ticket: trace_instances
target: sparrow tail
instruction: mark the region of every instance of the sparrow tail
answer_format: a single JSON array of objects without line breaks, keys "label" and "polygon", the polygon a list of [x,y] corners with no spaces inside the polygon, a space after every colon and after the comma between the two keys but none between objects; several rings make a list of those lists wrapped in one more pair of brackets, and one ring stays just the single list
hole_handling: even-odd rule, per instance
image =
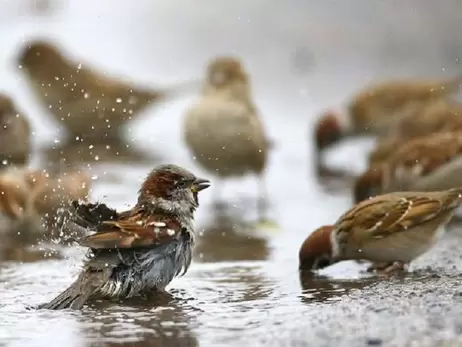
[{"label": "sparrow tail", "polygon": [[194,91],[200,87],[201,83],[200,81],[192,80],[193,81],[182,82],[176,85],[161,89],[157,92],[153,92],[151,96],[151,101],[168,99],[172,97],[175,97],[183,93]]},{"label": "sparrow tail", "polygon": [[87,290],[82,290],[81,286],[74,282],[71,286],[55,298],[49,302],[38,306],[38,309],[60,310],[63,309],[71,309],[78,310],[82,308],[91,295],[91,291]]}]

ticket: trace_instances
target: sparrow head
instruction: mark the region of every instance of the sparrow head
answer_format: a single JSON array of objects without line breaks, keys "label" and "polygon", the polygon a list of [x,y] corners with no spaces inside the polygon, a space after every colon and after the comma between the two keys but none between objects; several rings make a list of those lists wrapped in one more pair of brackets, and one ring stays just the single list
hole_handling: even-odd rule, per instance
[{"label": "sparrow head", "polygon": [[383,174],[383,170],[382,166],[378,164],[370,167],[370,168],[356,179],[354,186],[354,202],[357,203],[366,199],[382,194]]},{"label": "sparrow head", "polygon": [[315,142],[317,153],[328,147],[332,145],[341,139],[343,135],[344,131],[341,123],[340,125],[340,117],[342,116],[330,110],[325,112],[322,116],[318,121],[315,127]]},{"label": "sparrow head", "polygon": [[139,192],[138,204],[151,204],[170,213],[183,213],[190,214],[199,206],[198,197],[199,192],[209,187],[210,183],[208,180],[197,177],[189,171],[176,165],[170,164],[166,165],[162,165],[154,169],[148,176],[143,183]]},{"label": "sparrow head", "polygon": [[216,58],[210,62],[207,68],[207,83],[211,86],[218,88],[234,83],[248,83],[248,77],[241,63],[237,58],[233,57],[228,57],[224,56]]},{"label": "sparrow head", "polygon": [[59,68],[62,64],[63,58],[57,49],[50,43],[43,41],[35,41],[28,44],[22,50],[18,56],[17,61],[19,65],[29,71],[41,68],[52,66],[55,68]]},{"label": "sparrow head", "polygon": [[299,270],[314,270],[321,269],[335,263],[335,262],[332,256],[332,251],[331,234],[334,228],[331,224],[326,226],[323,226],[317,229],[306,238],[301,247],[299,253]]}]

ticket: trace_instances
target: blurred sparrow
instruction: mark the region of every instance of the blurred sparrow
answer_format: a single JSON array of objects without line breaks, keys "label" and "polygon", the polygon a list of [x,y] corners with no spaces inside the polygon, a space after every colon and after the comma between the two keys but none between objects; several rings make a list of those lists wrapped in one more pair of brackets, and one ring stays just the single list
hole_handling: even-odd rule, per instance
[{"label": "blurred sparrow", "polygon": [[398,191],[438,191],[462,186],[462,131],[457,132],[439,133],[414,139],[407,142],[385,161],[373,165],[356,180],[354,189],[355,201],[358,202],[375,195]]},{"label": "blurred sparrow", "polygon": [[172,279],[181,273],[185,273],[190,265],[195,237],[193,225],[194,213],[198,206],[198,192],[210,186],[209,181],[198,178],[188,171],[175,165],[163,165],[153,170],[142,184],[136,204],[131,210],[119,213],[103,204],[82,204],[75,202],[73,222],[83,228],[96,232],[80,240],[80,246],[89,247],[87,259],[76,281],[67,289],[50,302],[39,307],[48,309],[80,309],[88,300],[110,298],[122,299],[142,295],[147,295],[162,292]]},{"label": "blurred sparrow", "polygon": [[431,248],[443,234],[447,223],[449,222],[462,199],[462,187],[450,190],[435,192],[403,192],[381,195],[364,201],[356,205],[339,218],[336,224],[319,228],[309,236],[303,243],[299,253],[300,269],[313,270],[320,269],[343,260],[367,260],[375,263],[373,269],[386,273],[401,268]]},{"label": "blurred sparrow", "polygon": [[[10,220],[16,226],[19,222],[22,227],[27,224],[29,228],[43,233],[45,227],[48,231],[52,230],[58,209],[69,207],[72,200],[79,199],[84,199],[88,196],[90,184],[90,178],[88,174],[84,172],[74,171],[64,172],[55,176],[51,176],[43,171],[36,170],[12,168],[4,171],[0,175],[0,212]],[[29,223],[22,223],[27,220]]]},{"label": "blurred sparrow", "polygon": [[266,196],[263,175],[267,162],[268,152],[270,145],[258,113],[252,99],[249,78],[238,58],[228,57],[219,57],[211,61],[207,68],[207,74],[204,88],[201,96],[197,103],[192,106],[187,113],[185,123],[185,141],[195,159],[203,168],[221,179],[231,177],[242,176],[249,173],[259,176],[259,214],[261,218],[264,213],[264,200]]},{"label": "blurred sparrow", "polygon": [[374,149],[369,156],[369,163],[372,164],[384,161],[395,153],[397,148],[401,147],[411,139],[424,136],[431,135],[437,132],[445,132],[462,130],[462,104],[448,102],[444,100],[438,100],[428,104],[417,112],[408,115],[398,122],[393,132],[388,136],[386,136],[379,140]]},{"label": "blurred sparrow", "polygon": [[0,94],[0,165],[0,169],[11,164],[18,165],[26,164],[28,161],[31,149],[31,130],[28,120],[18,112],[12,100],[7,96]]},{"label": "blurred sparrow", "polygon": [[457,91],[462,80],[460,76],[453,79],[437,81],[391,81],[369,86],[357,94],[349,104],[347,114],[338,113],[331,110],[326,112],[315,126],[315,139],[316,151],[318,155],[324,149],[334,144],[342,138],[364,134],[381,135],[386,134],[395,127],[397,122],[404,117],[415,112],[415,107],[419,108],[428,103],[440,99],[446,99]]},{"label": "blurred sparrow", "polygon": [[121,127],[139,115],[144,108],[173,94],[173,90],[156,90],[144,89],[119,79],[100,72],[96,69],[86,65],[77,60],[71,61],[49,42],[36,41],[29,44],[23,49],[18,58],[18,62],[25,71],[33,90],[43,104],[48,108],[57,121],[64,126],[72,138],[98,141],[105,140],[119,140]]}]

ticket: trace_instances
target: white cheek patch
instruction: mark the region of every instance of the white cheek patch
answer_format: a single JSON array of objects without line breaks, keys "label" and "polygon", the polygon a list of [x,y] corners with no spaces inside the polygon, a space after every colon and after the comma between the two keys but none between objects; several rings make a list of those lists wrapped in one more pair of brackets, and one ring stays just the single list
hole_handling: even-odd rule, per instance
[{"label": "white cheek patch", "polygon": [[335,258],[339,256],[340,254],[340,248],[339,244],[337,240],[337,233],[334,229],[330,234],[330,239],[332,250],[332,257]]}]

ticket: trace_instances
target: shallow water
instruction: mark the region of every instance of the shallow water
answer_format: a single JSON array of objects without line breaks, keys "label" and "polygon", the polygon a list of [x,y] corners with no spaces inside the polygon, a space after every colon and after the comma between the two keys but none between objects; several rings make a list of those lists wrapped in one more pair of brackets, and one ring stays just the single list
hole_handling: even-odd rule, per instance
[{"label": "shallow water", "polygon": [[[279,226],[277,230],[251,227],[255,214],[256,180],[252,177],[225,183],[223,195],[227,202],[225,210],[217,210],[212,204],[213,188],[203,192],[196,225],[200,235],[193,264],[185,276],[174,280],[168,288],[173,297],[151,302],[98,303],[79,312],[34,311],[27,308],[52,298],[68,285],[77,274],[84,250],[79,248],[61,249],[60,255],[33,248],[30,252],[15,249],[1,254],[0,272],[0,345],[13,346],[237,346],[247,345],[258,346],[453,346],[462,345],[461,240],[457,226],[436,249],[412,265],[412,273],[404,277],[381,280],[365,275],[363,266],[352,263],[339,264],[319,273],[317,277],[299,276],[297,269],[297,252],[302,241],[313,229],[338,217],[351,203],[348,180],[325,185],[314,176],[312,148],[308,130],[320,108],[340,102],[363,82],[384,74],[417,75],[422,71],[438,76],[444,66],[449,74],[456,69],[433,51],[421,57],[421,65],[401,57],[380,61],[376,42],[368,41],[375,36],[384,41],[389,23],[378,21],[385,9],[354,1],[357,11],[330,2],[311,2],[309,6],[295,0],[277,9],[241,3],[194,8],[185,1],[159,2],[120,2],[117,9],[109,1],[68,1],[47,14],[22,16],[1,25],[0,36],[3,44],[0,89],[11,91],[31,118],[36,130],[35,140],[38,147],[59,146],[62,135],[28,90],[26,84],[12,66],[12,59],[21,40],[36,35],[53,36],[71,51],[114,73],[125,74],[144,84],[168,84],[200,76],[204,62],[211,56],[220,53],[232,53],[241,56],[251,72],[256,99],[269,134],[276,144],[265,177],[269,190],[270,216]],[[126,131],[130,147],[111,164],[100,158],[102,149],[94,149],[89,157],[94,183],[92,197],[121,209],[134,203],[138,186],[148,170],[161,162],[172,162],[188,167],[199,175],[208,177],[191,159],[182,141],[182,115],[195,95],[189,95],[174,102],[149,110]],[[327,159],[335,165],[357,173],[363,168],[370,141],[359,141],[331,151]],[[415,52],[400,52],[405,56],[425,52],[432,43],[418,37],[418,30],[426,22],[416,14],[406,37],[415,39]],[[308,66],[294,64],[293,55],[296,51],[304,57],[315,56]],[[442,10],[433,16],[448,23],[458,18]],[[35,158],[34,165],[44,165],[46,155],[40,150]],[[20,9],[5,1],[0,4],[14,15]],[[342,43],[340,35],[358,45],[357,51]],[[377,22],[366,35],[362,30],[375,18]],[[406,17],[401,10],[396,20],[403,21]],[[136,162],[130,162],[134,152],[138,153]],[[281,16],[267,15],[277,10]],[[210,178],[215,186],[223,183]],[[358,18],[357,12],[369,15]],[[445,1],[447,8],[454,2]],[[218,26],[223,30],[209,30]]]}]

